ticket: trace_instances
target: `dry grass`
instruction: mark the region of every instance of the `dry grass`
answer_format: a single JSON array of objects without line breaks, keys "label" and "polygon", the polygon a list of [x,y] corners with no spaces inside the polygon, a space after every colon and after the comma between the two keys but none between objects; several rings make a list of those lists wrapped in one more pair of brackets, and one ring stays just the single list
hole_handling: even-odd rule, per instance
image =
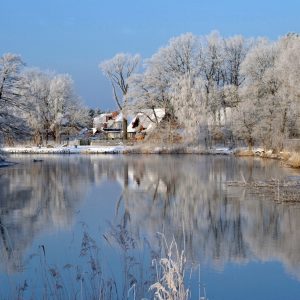
[{"label": "dry grass", "polygon": [[186,259],[184,251],[179,251],[176,242],[174,238],[169,245],[166,240],[164,235],[161,235],[165,245],[166,257],[161,257],[158,262],[159,266],[157,264],[157,260],[152,261],[156,265],[157,275],[157,282],[156,282],[150,286],[150,290],[154,290],[154,299],[161,300],[185,300],[189,299],[190,294],[188,289],[186,289],[184,283],[185,269]]},{"label": "dry grass", "polygon": [[235,153],[234,152],[235,156],[254,156],[254,152],[252,150],[248,150],[238,149]]},{"label": "dry grass", "polygon": [[287,151],[283,151],[279,153],[279,158],[284,161],[286,161],[291,157],[291,153]]},{"label": "dry grass", "polygon": [[294,168],[300,168],[300,154],[299,152],[295,152],[291,154],[291,155],[286,162],[287,165]]}]

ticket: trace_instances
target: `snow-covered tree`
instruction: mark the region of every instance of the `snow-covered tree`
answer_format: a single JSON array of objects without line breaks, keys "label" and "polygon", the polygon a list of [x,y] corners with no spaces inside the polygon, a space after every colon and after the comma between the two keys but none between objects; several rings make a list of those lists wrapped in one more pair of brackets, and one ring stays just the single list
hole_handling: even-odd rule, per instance
[{"label": "snow-covered tree", "polygon": [[129,87],[129,79],[134,73],[137,69],[140,62],[140,56],[136,54],[136,55],[127,54],[123,53],[119,53],[111,59],[102,62],[99,66],[105,76],[109,79],[112,86],[114,98],[117,104],[118,108],[122,111],[123,115],[123,125],[122,123],[123,131],[123,139],[127,139],[127,119],[125,110],[127,102],[127,97],[126,97]]},{"label": "snow-covered tree", "polygon": [[22,134],[27,130],[26,123],[22,117],[26,108],[25,104],[22,97],[23,90],[21,83],[21,71],[24,64],[20,56],[15,54],[8,53],[0,57],[0,132],[8,142],[14,137],[20,136]]},{"label": "snow-covered tree", "polygon": [[176,116],[180,124],[182,124],[185,129],[185,135],[188,141],[197,142],[206,140],[207,136],[207,112],[205,102],[205,85],[202,79],[198,77],[194,79],[191,75],[187,74],[179,78],[176,83],[173,84],[173,92],[171,100],[175,116]]},{"label": "snow-covered tree", "polygon": [[282,149],[283,145],[283,141],[289,134],[290,130],[299,113],[299,104],[299,88],[296,82],[299,81],[299,72],[297,67],[297,63],[299,59],[299,38],[295,37],[285,37],[276,42],[270,42],[266,40],[261,40],[247,55],[242,65],[242,70],[246,78],[244,87],[247,91],[245,94],[247,98],[242,101],[248,107],[252,104],[255,110],[256,124],[255,136],[258,141],[267,148],[278,150]]},{"label": "snow-covered tree", "polygon": [[151,83],[153,91],[158,102],[164,102],[166,106],[171,99],[173,90],[172,85],[177,83],[179,78],[186,76],[196,77],[199,70],[199,58],[201,55],[201,50],[198,37],[190,33],[187,33],[171,39],[166,46],[158,50],[150,59],[146,61],[146,68],[145,75]]},{"label": "snow-covered tree", "polygon": [[[180,110],[182,114],[178,114],[179,112],[178,108],[183,107],[187,115],[194,115],[189,109],[195,106],[195,98],[189,98],[185,92],[191,88],[190,92],[195,93],[196,87],[194,84],[196,79],[198,83],[197,76],[199,72],[199,59],[201,55],[201,49],[198,37],[190,33],[188,33],[171,39],[166,46],[161,48],[149,59],[145,63],[145,70],[143,74],[138,74],[132,77],[130,86],[127,97],[130,107],[137,108],[146,108],[154,110],[156,108],[164,108],[168,117],[172,120],[175,116],[183,125],[188,119],[183,117],[183,110]],[[198,123],[193,118],[193,124]],[[185,129],[190,130],[188,124]]]},{"label": "snow-covered tree", "polygon": [[255,143],[277,150],[281,149],[285,138],[300,135],[300,93],[299,89],[300,75],[299,57],[300,41],[299,34],[289,34],[272,43],[265,38],[255,39],[247,39],[241,36],[236,36],[223,38],[217,31],[205,36],[197,36],[187,33],[171,39],[165,46],[161,48],[149,59],[145,60],[143,73],[135,74],[129,73],[125,80],[108,70],[118,70],[118,59],[115,58],[101,66],[111,80],[115,96],[121,82],[125,83],[122,100],[126,102],[126,106],[134,110],[165,108],[167,114],[177,119],[195,139],[199,140],[199,130],[195,130],[195,125],[201,123],[200,136],[205,132],[206,138],[217,137],[233,138],[232,132],[237,139],[242,139],[252,148]]},{"label": "snow-covered tree", "polygon": [[275,73],[280,78],[281,84],[279,91],[279,96],[283,105],[282,115],[281,130],[282,135],[286,132],[289,136],[300,136],[300,61],[300,36],[297,34],[288,34],[280,39],[278,42],[279,52],[278,58],[275,63]]},{"label": "snow-covered tree", "polygon": [[27,99],[31,106],[28,119],[30,124],[33,129],[34,141],[38,144],[44,142],[48,143],[48,140],[51,135],[57,142],[60,142],[61,133],[62,134],[68,135],[77,131],[84,127],[88,121],[88,112],[80,103],[73,89],[73,82],[69,74],[60,74],[58,75],[42,72],[38,70],[31,70],[25,73],[26,93],[24,96]]}]

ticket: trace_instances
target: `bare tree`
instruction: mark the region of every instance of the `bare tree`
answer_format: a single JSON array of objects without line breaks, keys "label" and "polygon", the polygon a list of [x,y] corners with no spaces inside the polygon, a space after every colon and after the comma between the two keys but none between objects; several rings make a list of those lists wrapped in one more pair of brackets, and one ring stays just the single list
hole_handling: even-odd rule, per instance
[{"label": "bare tree", "polygon": [[122,111],[123,117],[123,122],[122,126],[123,130],[123,139],[127,140],[127,119],[125,111],[126,104],[127,100],[126,96],[129,88],[129,79],[137,69],[140,62],[140,55],[134,55],[119,53],[109,60],[102,62],[99,66],[105,76],[109,79],[112,86],[114,98],[117,104],[118,108]]}]

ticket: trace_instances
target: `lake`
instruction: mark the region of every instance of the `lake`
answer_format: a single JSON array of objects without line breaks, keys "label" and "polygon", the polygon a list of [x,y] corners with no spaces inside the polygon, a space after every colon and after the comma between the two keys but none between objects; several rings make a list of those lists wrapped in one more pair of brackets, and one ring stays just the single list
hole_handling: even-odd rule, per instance
[{"label": "lake", "polygon": [[[278,161],[224,156],[174,155],[134,155],[130,156],[114,155],[43,155],[39,156],[11,156],[10,160],[19,162],[12,167],[0,169],[0,299],[139,299],[143,298],[152,299],[155,289],[148,290],[162,275],[163,270],[160,259],[166,257],[170,249],[176,259],[176,251],[186,259],[184,278],[185,288],[189,289],[191,299],[199,299],[200,294],[210,299],[300,299],[300,205],[280,202],[280,193],[254,192],[242,187],[228,186],[227,181],[300,180],[300,171],[282,167]],[[44,161],[34,162],[34,157]]]}]

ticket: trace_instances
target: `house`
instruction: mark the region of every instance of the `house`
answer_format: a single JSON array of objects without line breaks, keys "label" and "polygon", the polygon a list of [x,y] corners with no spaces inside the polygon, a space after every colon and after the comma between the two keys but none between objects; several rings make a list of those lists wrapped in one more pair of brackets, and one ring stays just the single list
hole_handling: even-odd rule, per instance
[{"label": "house", "polygon": [[155,109],[144,109],[137,113],[133,119],[132,119],[127,128],[128,137],[131,138],[138,138],[138,137],[142,138],[146,135],[152,132],[161,121],[165,115],[165,109],[159,108]]},{"label": "house", "polygon": [[[160,108],[158,109],[142,109],[137,113],[131,112],[127,112],[127,116],[126,114],[128,124],[127,131],[129,139],[138,138],[144,138],[145,135],[153,131],[163,118],[165,115],[165,110]],[[111,113],[104,113],[94,118],[93,123],[93,134],[98,132],[104,134],[107,139],[117,139],[122,138],[122,134],[123,116],[122,112],[113,112]]]},{"label": "house", "polygon": [[93,127],[96,131],[100,131],[104,129],[105,128],[110,128],[114,123],[115,118],[119,115],[119,112],[112,112],[110,113],[103,113],[93,119]]},{"label": "house", "polygon": [[107,113],[103,113],[93,119],[93,132],[94,136],[98,131],[98,133],[102,133],[102,138],[104,137],[103,136],[108,139],[114,139],[121,138],[122,124],[122,118],[119,116],[122,114],[116,111],[115,112]]}]

